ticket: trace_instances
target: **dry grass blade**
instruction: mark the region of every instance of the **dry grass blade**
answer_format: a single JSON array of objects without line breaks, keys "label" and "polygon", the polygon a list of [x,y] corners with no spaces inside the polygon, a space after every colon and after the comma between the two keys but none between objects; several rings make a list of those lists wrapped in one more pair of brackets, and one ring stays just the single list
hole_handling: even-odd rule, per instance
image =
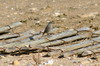
[{"label": "dry grass blade", "polygon": [[41,60],[39,52],[37,55],[33,54],[33,60],[35,61],[36,65],[37,66],[41,63]]},{"label": "dry grass blade", "polygon": [[4,32],[8,30],[19,26],[23,24],[20,22],[16,22],[11,24],[0,28],[0,33]]}]

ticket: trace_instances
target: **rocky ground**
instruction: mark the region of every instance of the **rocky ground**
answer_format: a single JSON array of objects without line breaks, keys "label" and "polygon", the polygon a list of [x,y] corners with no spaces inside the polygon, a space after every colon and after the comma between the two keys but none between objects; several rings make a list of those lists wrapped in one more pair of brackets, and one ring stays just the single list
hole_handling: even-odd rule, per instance
[{"label": "rocky ground", "polygon": [[[48,21],[52,21],[54,22],[53,26],[60,29],[56,32],[58,33],[71,28],[75,28],[86,27],[84,26],[90,27],[96,30],[100,30],[100,11],[100,1],[98,0],[1,0],[0,3],[0,27],[7,25],[14,22],[20,21],[24,23],[24,25],[20,27],[16,28],[13,29],[15,33],[18,32],[22,32],[26,31],[30,29],[32,29],[37,32],[38,31],[43,30]],[[79,58],[75,56],[66,58],[59,58],[45,57],[41,57],[46,53],[30,53],[28,54],[24,54],[16,56],[6,55],[8,56],[0,56],[0,66],[35,66],[37,62],[40,63],[39,66],[100,66],[100,59],[94,60],[93,60],[88,57]]]}]

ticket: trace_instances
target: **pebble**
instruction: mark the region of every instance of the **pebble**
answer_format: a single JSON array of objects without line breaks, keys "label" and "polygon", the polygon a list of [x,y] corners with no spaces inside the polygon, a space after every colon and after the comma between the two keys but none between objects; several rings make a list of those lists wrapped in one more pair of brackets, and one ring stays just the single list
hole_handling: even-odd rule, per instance
[{"label": "pebble", "polygon": [[11,8],[11,10],[14,10],[14,8]]},{"label": "pebble", "polygon": [[61,13],[57,12],[55,12],[54,15],[55,16],[57,17],[61,15]]},{"label": "pebble", "polygon": [[39,64],[38,66],[43,66],[43,64]]},{"label": "pebble", "polygon": [[10,17],[10,15],[7,15],[7,17]]},{"label": "pebble", "polygon": [[25,12],[21,12],[18,14],[22,15],[26,13]]},{"label": "pebble", "polygon": [[27,64],[27,66],[34,66],[31,64]]},{"label": "pebble", "polygon": [[80,61],[78,60],[74,60],[71,62],[76,63],[80,63]]},{"label": "pebble", "polygon": [[71,60],[72,58],[71,57],[67,57],[67,59]]},{"label": "pebble", "polygon": [[34,3],[31,3],[31,5],[34,5]]},{"label": "pebble", "polygon": [[62,64],[59,66],[64,66]]},{"label": "pebble", "polygon": [[52,59],[48,61],[44,64],[53,64],[54,60],[53,62],[53,59]]},{"label": "pebble", "polygon": [[66,18],[62,18],[60,19],[66,20]]},{"label": "pebble", "polygon": [[15,12],[14,12],[15,15],[19,13]]},{"label": "pebble", "polygon": [[94,18],[98,15],[100,14],[97,12],[92,12],[87,14],[81,15],[77,15],[82,18],[93,17]]},{"label": "pebble", "polygon": [[52,2],[56,2],[57,1],[53,0]]},{"label": "pebble", "polygon": [[43,62],[42,64],[39,64],[39,66],[50,65],[51,65],[55,62],[54,61],[53,59],[49,60],[47,62]]},{"label": "pebble", "polygon": [[10,7],[9,6],[5,6],[6,9]]},{"label": "pebble", "polygon": [[29,11],[31,12],[35,12],[39,9],[35,8],[30,8]]},{"label": "pebble", "polygon": [[76,29],[70,29],[67,31],[74,31]]},{"label": "pebble", "polygon": [[13,64],[16,66],[17,66],[21,63],[17,60],[16,60],[12,62],[14,63]]},{"label": "pebble", "polygon": [[81,61],[81,64],[85,65],[83,64],[89,64],[91,62],[87,60],[83,60],[85,61]]},{"label": "pebble", "polygon": [[36,24],[38,24],[42,21],[36,21]]},{"label": "pebble", "polygon": [[98,4],[94,4],[94,6],[98,6]]},{"label": "pebble", "polygon": [[0,59],[6,58],[2,55],[0,55]]},{"label": "pebble", "polygon": [[36,21],[35,24],[37,25],[41,25],[40,22],[42,21]]},{"label": "pebble", "polygon": [[81,63],[79,66],[83,66]]}]

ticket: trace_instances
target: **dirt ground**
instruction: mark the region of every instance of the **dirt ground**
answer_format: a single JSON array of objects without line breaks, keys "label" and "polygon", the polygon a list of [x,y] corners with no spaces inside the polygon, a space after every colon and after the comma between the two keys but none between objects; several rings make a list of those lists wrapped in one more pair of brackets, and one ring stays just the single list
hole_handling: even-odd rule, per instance
[{"label": "dirt ground", "polygon": [[[58,28],[60,29],[56,32],[61,32],[67,29],[74,28],[78,28],[88,26],[86,27],[90,27],[96,30],[100,30],[100,0],[0,0],[0,27],[7,25],[14,22],[20,21],[24,23],[24,25],[20,27],[14,29],[14,32],[21,32],[26,31],[30,29],[33,29],[35,31],[39,31],[43,29],[49,20],[54,22],[54,27]],[[46,57],[42,57],[45,53],[32,53],[28,54],[24,54],[19,56],[10,56],[12,55],[2,56],[1,54],[0,59],[0,66],[34,66],[36,64],[33,58],[34,54],[36,57],[37,60],[39,58],[40,63],[39,66],[100,66],[100,59],[96,60],[87,59],[87,57],[81,58],[73,57],[63,58],[59,59],[59,58]],[[86,14],[90,14],[88,13],[98,13],[95,15],[90,16],[86,15],[85,17],[80,15]]]}]

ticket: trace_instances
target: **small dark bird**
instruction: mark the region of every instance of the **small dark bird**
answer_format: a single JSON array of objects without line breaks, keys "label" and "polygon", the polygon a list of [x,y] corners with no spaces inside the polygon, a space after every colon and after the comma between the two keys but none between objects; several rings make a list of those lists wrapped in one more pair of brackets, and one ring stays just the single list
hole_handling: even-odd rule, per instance
[{"label": "small dark bird", "polygon": [[53,27],[52,26],[53,22],[49,21],[51,22],[48,22],[47,26],[46,26],[44,31],[43,34],[43,36],[46,32],[48,34],[52,29]]}]

